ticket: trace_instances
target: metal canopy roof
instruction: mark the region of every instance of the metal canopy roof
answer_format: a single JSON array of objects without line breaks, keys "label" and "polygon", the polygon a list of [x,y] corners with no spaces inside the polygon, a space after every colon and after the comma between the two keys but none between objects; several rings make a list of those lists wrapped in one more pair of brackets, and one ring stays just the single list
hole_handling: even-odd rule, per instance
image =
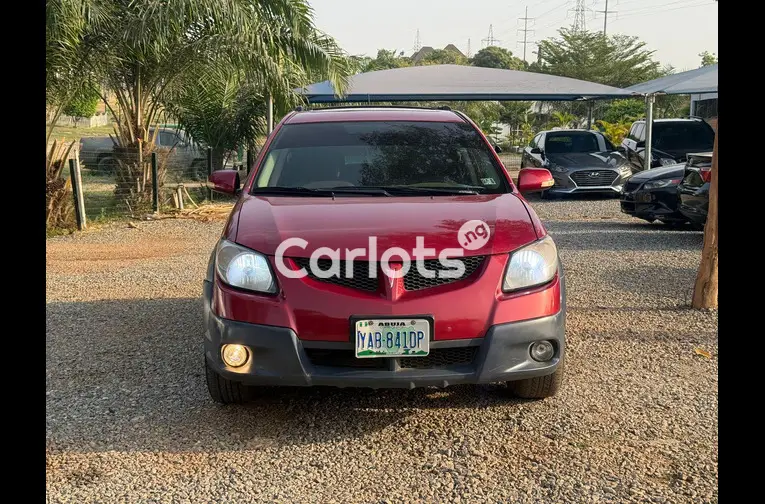
[{"label": "metal canopy roof", "polygon": [[530,72],[457,65],[427,65],[376,71],[358,74],[350,78],[345,97],[336,96],[333,88],[328,81],[313,84],[295,91],[304,95],[312,103],[414,101],[451,101],[550,100],[569,101],[587,99],[622,98],[634,95],[632,91],[570,78]]},{"label": "metal canopy roof", "polygon": [[652,94],[656,93],[673,94],[683,94],[714,93],[718,92],[718,64],[712,65],[656,79],[628,87],[626,90],[636,93],[643,94]]}]

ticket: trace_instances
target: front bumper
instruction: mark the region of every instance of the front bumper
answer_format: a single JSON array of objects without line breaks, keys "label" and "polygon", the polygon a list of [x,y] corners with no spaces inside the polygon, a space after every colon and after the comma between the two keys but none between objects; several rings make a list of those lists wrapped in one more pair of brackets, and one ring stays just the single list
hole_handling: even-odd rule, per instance
[{"label": "front bumper", "polygon": [[[609,183],[598,183],[594,185],[590,185],[586,180],[578,184],[572,176],[581,172],[591,172],[592,170],[581,169],[567,172],[551,172],[554,180],[554,186],[547,191],[550,193],[561,194],[600,193],[619,194],[622,190],[624,184],[626,180],[632,173],[625,174],[617,170],[594,170],[600,172],[613,172],[613,178],[607,181]],[[596,180],[602,180],[601,178]]]},{"label": "front bumper", "polygon": [[[212,282],[204,281],[205,356],[209,366],[223,377],[249,385],[368,387],[375,388],[410,388],[428,386],[444,387],[455,384],[472,384],[508,381],[552,374],[561,363],[565,350],[565,294],[563,289],[561,310],[556,315],[535,319],[492,326],[483,339],[431,341],[431,360],[411,364],[411,359],[429,359],[429,357],[410,358],[409,364],[403,364],[404,359],[354,359],[352,342],[332,342],[302,341],[290,328],[253,324],[218,318],[211,309]],[[245,345],[249,348],[251,357],[245,365],[239,368],[228,367],[221,359],[220,350],[221,344],[234,343]],[[531,343],[540,340],[551,340],[555,348],[555,355],[551,361],[542,363],[532,360],[529,351]],[[455,363],[436,357],[447,353],[473,356]],[[361,364],[378,366],[373,369],[357,367]],[[324,357],[317,361],[317,349]]]},{"label": "front bumper", "polygon": [[688,220],[678,211],[678,199],[676,186],[669,188],[661,188],[653,190],[645,190],[639,189],[635,191],[627,192],[622,192],[620,199],[620,206],[621,212],[635,217],[652,221],[656,219],[667,222],[684,222]]}]

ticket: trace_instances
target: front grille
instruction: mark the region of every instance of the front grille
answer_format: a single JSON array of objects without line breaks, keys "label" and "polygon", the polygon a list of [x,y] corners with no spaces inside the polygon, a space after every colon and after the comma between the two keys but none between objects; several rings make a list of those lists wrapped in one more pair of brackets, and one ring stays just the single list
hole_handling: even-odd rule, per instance
[{"label": "front grille", "polygon": [[[293,258],[297,265],[306,269],[308,276],[314,280],[370,292],[375,292],[378,288],[378,278],[369,278],[369,263],[366,261],[353,261],[352,267],[353,275],[352,279],[346,276],[346,265],[347,261],[340,261],[340,275],[327,278],[321,278],[316,276],[310,267],[310,259],[306,258]],[[321,257],[318,261],[318,265],[321,270],[326,271],[331,267],[331,259]]]},{"label": "front grille", "polygon": [[415,368],[419,369],[430,368],[440,368],[458,365],[471,365],[478,351],[478,346],[471,347],[461,347],[449,348],[431,349],[429,355],[422,357],[416,357],[400,358],[400,366],[403,368]]},{"label": "front grille", "polygon": [[623,191],[624,193],[628,193],[636,190],[640,187],[641,183],[642,182],[631,181],[627,181],[625,185],[624,186]]},{"label": "front grille", "polygon": [[305,350],[307,356],[313,365],[319,366],[338,367],[373,369],[388,369],[388,359],[384,358],[370,358],[362,359],[356,358],[353,350],[341,350],[319,349],[309,348]]},{"label": "front grille", "polygon": [[615,181],[619,174],[612,170],[581,170],[571,174],[570,178],[580,187],[609,186]]},{"label": "front grille", "polygon": [[416,264],[412,264],[410,270],[404,277],[404,288],[408,291],[415,291],[430,288],[455,282],[466,278],[478,269],[484,260],[484,256],[472,256],[454,259],[462,262],[465,268],[463,274],[457,278],[438,278],[438,272],[443,271],[449,271],[449,268],[445,268],[438,259],[425,260],[424,265],[427,270],[437,272],[435,278],[428,278],[421,275],[417,269]]},{"label": "front grille", "polygon": [[356,358],[353,350],[318,349],[312,348],[305,349],[306,355],[313,365],[318,366],[384,370],[389,369],[389,363],[391,359],[398,359],[401,368],[410,369],[420,369],[443,368],[453,366],[472,364],[478,352],[479,346],[444,348],[431,349],[429,355],[421,357],[389,358],[370,358],[362,359]]},{"label": "front grille", "polygon": [[[416,291],[456,282],[465,279],[476,271],[484,261],[485,256],[473,256],[451,259],[464,263],[464,272],[461,276],[454,278],[439,278],[439,272],[451,269],[443,266],[438,259],[424,260],[425,269],[436,272],[435,278],[428,278],[420,274],[414,261],[411,265],[410,269],[404,277],[404,288],[408,291]],[[306,269],[309,278],[318,281],[369,292],[377,292],[379,284],[378,278],[369,278],[369,261],[353,261],[352,265],[353,277],[346,277],[346,261],[340,261],[340,275],[327,278],[321,278],[315,275],[310,268],[310,258],[292,258],[298,266]],[[331,265],[331,260],[327,258],[319,258],[318,263],[319,268],[324,271],[328,270]],[[378,277],[383,274],[378,271]]]}]

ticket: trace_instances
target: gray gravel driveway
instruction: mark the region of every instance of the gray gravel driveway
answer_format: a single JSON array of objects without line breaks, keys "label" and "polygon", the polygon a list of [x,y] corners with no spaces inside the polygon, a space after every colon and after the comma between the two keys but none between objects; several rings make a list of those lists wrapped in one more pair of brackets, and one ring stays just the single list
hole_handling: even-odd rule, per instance
[{"label": "gray gravel driveway", "polygon": [[[616,199],[532,201],[560,248],[567,274],[569,294],[567,375],[560,395],[542,402],[524,402],[505,397],[501,386],[381,391],[338,389],[290,389],[246,406],[222,407],[208,399],[203,376],[201,282],[209,253],[224,224],[173,220],[141,223],[138,230],[119,224],[101,230],[47,240],[47,501],[80,503],[271,502],[289,503],[518,502],[717,502],[717,313],[687,309],[702,245],[702,233],[670,230],[621,216]],[[711,353],[711,359],[697,353],[697,348]]]}]

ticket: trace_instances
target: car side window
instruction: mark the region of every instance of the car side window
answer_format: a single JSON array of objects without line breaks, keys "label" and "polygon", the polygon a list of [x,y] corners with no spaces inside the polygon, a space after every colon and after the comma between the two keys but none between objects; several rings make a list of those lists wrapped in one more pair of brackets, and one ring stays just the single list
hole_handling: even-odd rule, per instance
[{"label": "car side window", "polygon": [[643,134],[644,132],[644,124],[641,123],[637,125],[636,133],[636,137],[635,140],[638,141],[643,141],[645,138]]},{"label": "car side window", "polygon": [[544,140],[545,136],[544,134],[540,134],[537,139],[537,147],[538,147],[543,150],[544,148]]},{"label": "car side window", "polygon": [[176,144],[179,140],[175,134],[171,132],[160,131],[159,135],[160,145],[162,146],[171,147]]},{"label": "car side window", "polygon": [[530,141],[528,146],[533,149],[535,146],[536,148],[536,141],[538,137],[538,135],[533,137],[532,138]]}]

